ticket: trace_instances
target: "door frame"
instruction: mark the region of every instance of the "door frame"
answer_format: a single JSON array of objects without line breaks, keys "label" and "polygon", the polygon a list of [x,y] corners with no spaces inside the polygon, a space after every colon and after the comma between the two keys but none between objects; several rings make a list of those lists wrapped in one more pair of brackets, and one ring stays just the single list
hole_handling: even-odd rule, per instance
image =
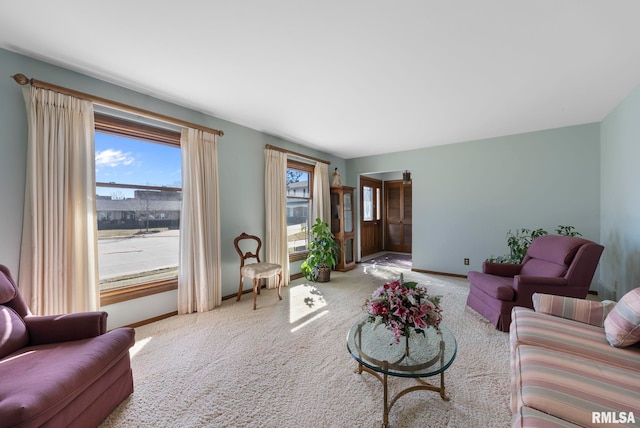
[{"label": "door frame", "polygon": [[[360,213],[359,217],[360,223],[360,253],[361,257],[370,255],[384,250],[384,188],[384,181],[370,177],[360,175],[360,195],[359,199],[360,205]],[[364,186],[379,189],[379,200],[374,196],[373,206],[374,220],[368,221],[364,221]],[[366,253],[363,243],[365,234],[365,228],[371,228],[374,227],[378,230],[374,230],[374,241],[373,249],[367,249]],[[379,212],[379,218],[376,217]]]}]

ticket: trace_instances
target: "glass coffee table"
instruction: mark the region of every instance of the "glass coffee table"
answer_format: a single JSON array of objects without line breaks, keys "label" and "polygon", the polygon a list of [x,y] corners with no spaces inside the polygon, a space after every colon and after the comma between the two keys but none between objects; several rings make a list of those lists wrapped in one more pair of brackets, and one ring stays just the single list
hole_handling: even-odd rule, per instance
[{"label": "glass coffee table", "polygon": [[[412,333],[408,338],[402,337],[399,344],[396,344],[393,335],[383,324],[377,325],[367,322],[366,318],[354,324],[347,335],[347,349],[358,364],[357,373],[367,372],[372,374],[383,383],[383,427],[388,427],[388,419],[389,411],[398,399],[408,393],[421,390],[438,391],[443,400],[448,401],[450,397],[445,393],[444,373],[455,359],[457,351],[457,345],[455,337],[445,326],[440,325],[440,333],[432,328],[425,329],[425,335]],[[388,376],[408,378],[414,378],[418,384],[401,390],[389,400],[388,390]],[[423,379],[440,374],[440,387],[427,382]]]}]

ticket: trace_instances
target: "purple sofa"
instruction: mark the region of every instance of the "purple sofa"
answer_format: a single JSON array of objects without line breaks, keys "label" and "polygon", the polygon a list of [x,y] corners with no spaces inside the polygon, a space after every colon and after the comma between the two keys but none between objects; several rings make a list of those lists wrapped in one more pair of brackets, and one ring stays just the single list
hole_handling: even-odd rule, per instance
[{"label": "purple sofa", "polygon": [[470,283],[470,290],[467,301],[467,305],[486,318],[501,331],[509,331],[511,320],[511,309],[515,306],[533,308],[532,295],[536,292],[584,299],[588,293],[590,285],[604,247],[596,243],[581,238],[556,235],[544,235],[533,240],[521,264],[505,264],[485,262],[483,266],[483,272],[470,271],[467,276]]},{"label": "purple sofa", "polygon": [[52,316],[37,316],[31,315],[7,268],[0,264],[0,427],[95,427],[120,403],[133,392],[133,380],[130,365],[129,349],[134,343],[134,330],[130,328],[121,328],[106,332],[107,312],[91,312]]}]

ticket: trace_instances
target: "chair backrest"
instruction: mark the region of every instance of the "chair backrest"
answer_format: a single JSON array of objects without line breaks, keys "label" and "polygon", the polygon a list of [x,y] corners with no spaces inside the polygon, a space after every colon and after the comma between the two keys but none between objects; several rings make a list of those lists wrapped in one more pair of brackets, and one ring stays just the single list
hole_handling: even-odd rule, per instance
[{"label": "chair backrest", "polygon": [[582,238],[557,235],[544,235],[533,240],[523,261],[523,265],[520,274],[530,276],[565,277],[568,281],[568,285],[580,285],[589,286],[594,274],[604,247],[596,243]]},{"label": "chair backrest", "polygon": [[0,359],[28,345],[29,341],[29,334],[25,323],[23,320],[29,311],[16,286],[6,266],[0,265]]},{"label": "chair backrest", "polygon": [[241,267],[245,265],[245,260],[255,258],[258,263],[261,261],[259,255],[262,244],[261,239],[254,235],[250,235],[243,232],[242,234],[235,238],[234,242],[234,246],[241,259]]},{"label": "chair backrest", "polygon": [[21,295],[18,288],[15,283],[8,268],[5,266],[0,264],[0,304],[11,308],[21,317],[23,318],[31,314],[27,305]]}]

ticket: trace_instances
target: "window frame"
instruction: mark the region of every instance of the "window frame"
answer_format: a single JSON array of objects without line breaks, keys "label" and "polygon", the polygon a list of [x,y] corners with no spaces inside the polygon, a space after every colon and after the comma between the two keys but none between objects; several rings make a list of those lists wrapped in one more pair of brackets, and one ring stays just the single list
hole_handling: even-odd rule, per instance
[{"label": "window frame", "polygon": [[[314,203],[313,196],[315,165],[291,159],[287,158],[287,171],[291,169],[306,172],[309,174],[309,196],[305,198],[301,197],[290,197],[293,199],[307,199],[311,202],[310,210],[308,214],[311,215],[312,204]],[[307,248],[306,250],[288,253],[289,261],[292,262],[306,259],[309,252]],[[290,198],[287,194],[286,199]]]},{"label": "window frame", "polygon": [[[132,138],[147,142],[157,143],[179,148],[181,147],[180,142],[181,134],[177,131],[157,127],[100,113],[94,112],[94,132],[114,135],[127,138]],[[104,306],[178,289],[178,279],[171,279],[147,282],[140,284],[105,290],[100,290],[100,306]],[[152,190],[167,190],[174,191],[181,190],[181,188],[138,185],[131,185],[137,189]],[[100,182],[96,182],[96,187],[114,187],[129,188],[129,185]]]}]

